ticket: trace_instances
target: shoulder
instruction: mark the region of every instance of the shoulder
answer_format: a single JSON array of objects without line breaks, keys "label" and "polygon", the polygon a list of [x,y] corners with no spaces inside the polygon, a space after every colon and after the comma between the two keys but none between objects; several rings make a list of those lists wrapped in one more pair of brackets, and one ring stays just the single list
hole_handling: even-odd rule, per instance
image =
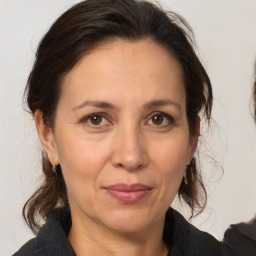
[{"label": "shoulder", "polygon": [[14,254],[11,256],[38,256],[43,254],[40,254],[40,250],[38,250],[38,248],[36,238],[34,238],[30,240],[25,244]]},{"label": "shoulder", "polygon": [[223,243],[225,248],[230,251],[234,254],[238,256],[242,255],[251,256],[255,256],[256,254],[256,218],[255,218],[250,221],[250,222],[231,225],[229,229],[227,229],[224,235],[224,238]]},{"label": "shoulder", "polygon": [[221,255],[221,243],[213,237],[213,236],[206,232],[201,231],[188,222],[183,216],[174,209],[170,208],[167,213],[166,217],[166,221],[173,221],[174,225],[173,230],[174,228],[172,243],[171,248],[171,252],[169,256],[183,255],[196,256],[206,255],[210,256]]},{"label": "shoulder", "polygon": [[21,247],[19,251],[12,256],[43,256],[47,255],[64,256],[74,256],[75,254],[68,240],[67,236],[69,232],[71,225],[71,221],[70,210],[67,208],[59,208],[52,211],[46,219],[46,222],[39,231],[36,237],[27,242],[24,246]]}]

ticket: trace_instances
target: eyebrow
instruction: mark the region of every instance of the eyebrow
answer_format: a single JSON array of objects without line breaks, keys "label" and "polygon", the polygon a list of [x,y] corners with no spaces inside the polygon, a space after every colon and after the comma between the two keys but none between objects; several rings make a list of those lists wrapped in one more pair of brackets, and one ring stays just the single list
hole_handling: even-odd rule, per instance
[{"label": "eyebrow", "polygon": [[102,101],[85,101],[83,102],[77,106],[76,105],[73,109],[72,107],[72,111],[76,111],[80,109],[85,107],[86,106],[92,106],[100,108],[105,108],[112,109],[117,108],[114,105],[108,102]]},{"label": "eyebrow", "polygon": [[[80,104],[72,108],[72,111],[76,111],[87,106],[92,106],[100,108],[109,109],[116,109],[118,108],[114,105],[108,102],[104,101],[85,101]],[[181,113],[181,105],[178,103],[169,99],[157,99],[159,100],[154,100],[147,103],[143,105],[144,110],[145,109],[148,109],[154,107],[158,107],[163,106],[174,105]]]},{"label": "eyebrow", "polygon": [[181,109],[181,105],[179,103],[169,99],[161,99],[157,100],[154,100],[147,103],[143,106],[143,108],[147,108],[158,107],[163,106],[174,105],[177,109],[178,107],[178,109],[180,113],[182,112]]}]

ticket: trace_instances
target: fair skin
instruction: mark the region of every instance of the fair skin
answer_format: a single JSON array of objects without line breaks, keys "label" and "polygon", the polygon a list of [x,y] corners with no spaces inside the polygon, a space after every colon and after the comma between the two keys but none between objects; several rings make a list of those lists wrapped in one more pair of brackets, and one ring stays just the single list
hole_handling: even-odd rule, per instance
[{"label": "fair skin", "polygon": [[[186,117],[185,92],[180,64],[159,45],[149,40],[134,42],[117,40],[106,43],[84,56],[66,76],[63,83],[53,130],[45,125],[39,110],[35,114],[35,121],[42,145],[53,165],[60,164],[66,184],[72,217],[72,226],[68,237],[77,255],[94,255],[151,256],[168,254],[162,239],[165,213],[177,193],[186,167],[191,161],[197,142],[197,136],[190,134]],[[139,185],[139,191],[131,189]],[[123,191],[123,183],[128,189]]]}]

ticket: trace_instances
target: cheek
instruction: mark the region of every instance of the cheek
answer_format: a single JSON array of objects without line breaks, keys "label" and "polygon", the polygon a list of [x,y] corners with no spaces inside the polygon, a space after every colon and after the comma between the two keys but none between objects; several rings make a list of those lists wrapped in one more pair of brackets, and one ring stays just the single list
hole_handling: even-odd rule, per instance
[{"label": "cheek", "polygon": [[154,147],[152,147],[151,154],[152,163],[154,164],[156,173],[155,175],[161,184],[160,195],[159,200],[167,200],[170,204],[177,193],[181,183],[185,169],[186,169],[187,161],[189,154],[189,139],[185,136],[176,136],[172,138],[167,138],[162,141],[158,141],[158,143],[154,143]]},{"label": "cheek", "polygon": [[83,172],[94,172],[95,170],[94,166],[99,166],[104,163],[107,156],[107,153],[109,149],[109,145],[106,141],[98,140],[92,137],[85,136],[82,134],[78,134],[70,132],[64,132],[58,137],[57,144],[57,150],[61,165],[65,168],[66,164],[70,168],[79,170]]},{"label": "cheek", "polygon": [[57,147],[60,163],[67,188],[69,194],[81,194],[81,192],[84,191],[82,194],[87,195],[91,193],[94,193],[94,189],[97,184],[98,178],[108,158],[109,148],[107,143],[100,142],[93,140],[88,140],[80,136],[74,136],[71,135],[63,137],[59,136]]},{"label": "cheek", "polygon": [[177,172],[181,169],[185,169],[190,154],[189,137],[184,133],[179,136],[175,134],[168,137],[163,138],[157,141],[152,141],[150,146],[151,150],[151,158],[154,164],[160,166],[160,169],[167,175],[171,175]]}]

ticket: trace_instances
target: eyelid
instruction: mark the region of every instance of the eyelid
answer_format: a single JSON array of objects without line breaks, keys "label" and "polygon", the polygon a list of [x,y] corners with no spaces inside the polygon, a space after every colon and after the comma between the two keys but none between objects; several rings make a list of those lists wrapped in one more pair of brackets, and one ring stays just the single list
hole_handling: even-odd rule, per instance
[{"label": "eyelid", "polygon": [[[85,123],[94,128],[99,128],[103,126],[107,126],[112,123],[111,120],[108,115],[104,112],[96,112],[89,114],[81,118],[80,122],[84,124]],[[146,124],[153,116],[158,115],[160,115],[167,119],[168,120],[168,124],[152,125],[160,128],[164,128],[173,125],[174,121],[175,122],[174,118],[170,115],[164,112],[160,111],[153,111],[155,112],[151,112],[146,118]],[[107,120],[108,124],[104,124],[94,125],[88,122],[90,121],[87,120],[94,116],[99,116]]]}]

